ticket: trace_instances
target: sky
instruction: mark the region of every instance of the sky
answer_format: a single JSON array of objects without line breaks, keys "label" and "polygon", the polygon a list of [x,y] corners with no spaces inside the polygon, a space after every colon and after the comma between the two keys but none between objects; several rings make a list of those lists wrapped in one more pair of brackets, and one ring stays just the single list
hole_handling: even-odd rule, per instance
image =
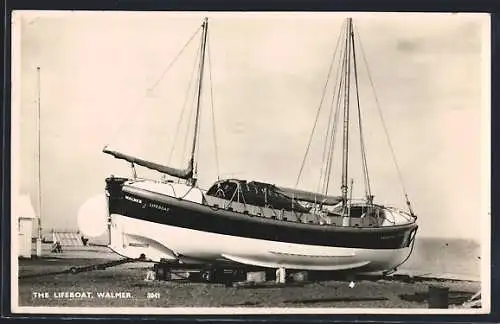
[{"label": "sky", "polygon": [[[13,162],[17,171],[13,173],[14,191],[30,195],[38,214],[37,149],[37,65],[40,69],[40,128],[41,212],[43,228],[76,228],[77,210],[90,197],[104,191],[104,180],[108,175],[131,176],[129,164],[102,153],[103,146],[181,169],[187,166],[191,130],[194,92],[190,84],[200,42],[199,32],[167,72],[163,73],[189,39],[199,28],[204,17],[209,17],[209,47],[201,109],[199,150],[197,154],[199,185],[207,189],[219,176],[263,181],[291,187],[295,185],[327,76],[335,45],[345,18],[351,16],[363,48],[359,47],[359,85],[369,172],[375,201],[405,208],[401,185],[391,157],[363,58],[364,54],[407,191],[419,223],[421,236],[481,239],[489,223],[487,200],[489,175],[485,170],[488,164],[489,118],[489,81],[487,72],[489,29],[488,16],[479,14],[257,13],[77,12],[47,12],[26,11],[13,14]],[[319,132],[314,138],[299,185],[301,189],[316,190],[319,178],[322,140]],[[354,178],[353,196],[362,195],[363,186],[359,164],[359,149],[353,145],[349,178]],[[330,185],[330,194],[341,193],[337,170]],[[159,178],[160,174],[138,167],[139,176]],[[326,129],[327,111],[323,108],[317,129]],[[213,127],[214,123],[219,164],[217,168],[214,150]],[[335,167],[340,165],[340,149],[335,149]]]}]

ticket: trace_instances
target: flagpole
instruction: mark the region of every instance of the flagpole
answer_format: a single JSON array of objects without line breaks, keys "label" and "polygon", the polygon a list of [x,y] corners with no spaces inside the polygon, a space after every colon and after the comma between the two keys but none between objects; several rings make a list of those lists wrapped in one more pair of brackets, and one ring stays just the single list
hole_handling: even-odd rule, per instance
[{"label": "flagpole", "polygon": [[38,232],[36,242],[36,256],[39,257],[42,255],[42,222],[41,218],[42,214],[42,203],[41,180],[41,95],[40,72],[40,68],[41,67],[37,66],[37,106],[38,110],[37,119],[37,165],[38,168],[37,171],[38,185],[37,190],[38,198],[37,196],[38,210]]}]

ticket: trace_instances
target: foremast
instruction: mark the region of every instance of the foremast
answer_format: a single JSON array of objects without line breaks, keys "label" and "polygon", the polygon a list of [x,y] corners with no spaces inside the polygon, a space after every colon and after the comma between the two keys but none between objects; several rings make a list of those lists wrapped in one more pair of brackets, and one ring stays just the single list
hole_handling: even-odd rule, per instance
[{"label": "foremast", "polygon": [[203,81],[205,59],[207,38],[208,28],[208,18],[205,17],[202,26],[202,40],[200,48],[200,52],[199,75],[198,79],[197,100],[196,111],[193,140],[190,161],[190,165],[193,165],[193,172],[191,176],[187,181],[193,185],[193,187],[196,183],[197,169],[197,164],[195,161],[195,157],[196,151],[198,144],[199,122]]},{"label": "foremast", "polygon": [[[202,33],[200,51],[200,56],[197,91],[197,100],[194,130],[191,152],[187,168],[183,169],[174,168],[137,157],[109,149],[106,145],[103,150],[103,152],[116,158],[130,162],[134,178],[136,178],[135,165],[139,165],[177,178],[186,180],[190,185],[194,186],[196,183],[197,165],[195,163],[196,151],[198,142],[199,124],[200,117],[201,97],[202,91],[204,70],[208,28],[208,18],[204,18],[201,28],[202,28]],[[191,38],[184,48],[188,45],[192,38]]]}]

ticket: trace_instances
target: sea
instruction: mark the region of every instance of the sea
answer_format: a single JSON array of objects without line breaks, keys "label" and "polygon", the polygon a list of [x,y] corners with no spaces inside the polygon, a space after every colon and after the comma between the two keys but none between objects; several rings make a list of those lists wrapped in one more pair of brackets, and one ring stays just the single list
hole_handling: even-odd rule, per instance
[{"label": "sea", "polygon": [[401,266],[400,269],[409,270],[421,273],[430,274],[447,274],[461,276],[480,280],[481,268],[481,246],[477,241],[465,239],[434,238],[420,237],[417,236],[412,254],[406,263]]}]

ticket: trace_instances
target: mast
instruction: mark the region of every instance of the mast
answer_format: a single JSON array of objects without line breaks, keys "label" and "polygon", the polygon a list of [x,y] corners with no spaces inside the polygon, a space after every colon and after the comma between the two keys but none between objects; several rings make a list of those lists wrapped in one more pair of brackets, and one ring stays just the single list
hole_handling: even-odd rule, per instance
[{"label": "mast", "polygon": [[[202,36],[202,41],[200,50],[201,54],[200,56],[199,75],[197,97],[197,101],[195,121],[194,134],[191,155],[190,162],[194,163],[196,147],[198,135],[199,119],[200,108],[202,88],[203,83],[204,65],[205,58],[206,46],[208,27],[208,18],[204,18],[202,26],[203,31]],[[190,180],[194,186],[196,179],[197,167],[195,166],[193,170],[193,174]]]},{"label": "mast", "polygon": [[350,74],[351,44],[352,22],[352,18],[347,18],[347,23],[346,36],[344,60],[345,64],[344,100],[343,115],[343,151],[342,158],[343,162],[342,167],[342,183],[341,187],[343,206],[347,208],[347,202],[348,186],[347,182],[348,174],[348,163],[349,129],[349,106]]},{"label": "mast", "polygon": [[36,192],[37,190],[38,228],[36,247],[36,255],[41,257],[41,250],[42,228],[42,222],[41,218],[42,212],[42,204],[41,181],[41,89],[40,68],[41,67],[37,66],[37,176],[38,180],[37,187]]}]

